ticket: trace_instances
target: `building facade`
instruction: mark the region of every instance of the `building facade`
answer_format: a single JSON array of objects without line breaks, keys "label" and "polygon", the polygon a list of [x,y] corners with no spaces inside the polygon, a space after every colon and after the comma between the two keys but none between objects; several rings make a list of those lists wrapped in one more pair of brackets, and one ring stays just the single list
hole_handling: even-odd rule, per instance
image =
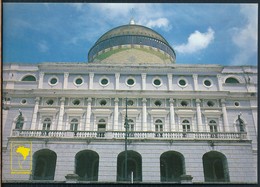
[{"label": "building facade", "polygon": [[[135,182],[156,183],[164,182],[179,183],[189,182],[196,183],[222,182],[227,183],[257,183],[257,68],[253,66],[188,65],[175,64],[176,56],[174,50],[162,36],[149,28],[137,25],[132,20],[129,25],[120,26],[109,31],[99,38],[89,52],[89,63],[45,63],[29,65],[23,64],[4,64],[3,69],[3,108],[2,112],[3,150],[3,182],[68,182],[72,181],[80,183],[91,182],[120,182],[131,179]],[[27,174],[13,174],[10,167],[11,151],[11,143],[20,142],[31,142],[32,162],[32,172]],[[127,160],[125,157],[125,128],[126,120],[128,125],[127,142]],[[125,175],[125,159],[127,163],[127,175]]]}]

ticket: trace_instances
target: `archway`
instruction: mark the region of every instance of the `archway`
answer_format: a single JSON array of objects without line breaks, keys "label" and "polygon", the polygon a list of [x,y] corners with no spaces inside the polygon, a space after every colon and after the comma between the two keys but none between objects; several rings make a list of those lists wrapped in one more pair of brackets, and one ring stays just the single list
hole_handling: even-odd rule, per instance
[{"label": "archway", "polygon": [[57,156],[55,152],[47,149],[42,149],[44,150],[40,150],[34,153],[33,160],[33,180],[54,180],[55,170],[56,166],[56,162]]},{"label": "archway", "polygon": [[85,150],[77,153],[75,157],[75,173],[78,174],[79,178],[79,180],[84,181],[98,181],[98,176],[99,160],[99,156],[96,152],[89,150]]},{"label": "archway", "polygon": [[131,175],[133,175],[133,181],[137,182],[141,182],[142,180],[142,159],[140,154],[134,151],[127,151],[127,176],[125,176],[125,152],[121,152],[118,156],[117,161],[117,181],[130,181],[131,179]]},{"label": "archway", "polygon": [[212,151],[203,155],[203,165],[205,182],[229,182],[229,174],[228,169],[227,160],[224,154],[221,153],[216,151]]},{"label": "archway", "polygon": [[164,153],[163,153],[160,158],[160,166],[161,182],[180,182],[180,179],[181,175],[185,174],[185,164],[183,155],[181,153],[173,151],[169,151]]}]

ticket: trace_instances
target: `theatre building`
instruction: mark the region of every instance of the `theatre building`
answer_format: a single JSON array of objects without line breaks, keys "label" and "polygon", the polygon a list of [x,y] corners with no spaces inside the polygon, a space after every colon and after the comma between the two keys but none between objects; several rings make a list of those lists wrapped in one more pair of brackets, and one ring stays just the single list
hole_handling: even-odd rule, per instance
[{"label": "theatre building", "polygon": [[[131,181],[138,183],[257,183],[257,67],[251,66],[193,65],[178,64],[174,50],[163,36],[151,29],[137,24],[132,21],[128,24],[114,28],[102,35],[88,52],[88,62],[76,63],[48,63],[30,64],[8,63],[3,65],[2,145],[3,167],[2,175],[4,183],[13,182],[51,182],[66,183],[70,182],[83,183],[96,182],[94,183]],[[23,174],[15,174],[10,170],[16,165],[9,166],[16,155],[11,155],[13,142],[18,143],[28,142],[32,144],[30,149],[32,165],[31,173]],[[22,162],[22,166],[29,165],[30,161],[29,157]]]}]

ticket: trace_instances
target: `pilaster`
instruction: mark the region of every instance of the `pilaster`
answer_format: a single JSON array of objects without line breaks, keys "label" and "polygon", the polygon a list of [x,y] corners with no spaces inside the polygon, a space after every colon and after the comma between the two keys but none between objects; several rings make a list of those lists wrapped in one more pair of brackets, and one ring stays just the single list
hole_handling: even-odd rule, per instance
[{"label": "pilaster", "polygon": [[34,110],[33,113],[31,126],[31,130],[36,130],[37,115],[38,111],[40,98],[38,97],[36,97],[35,102]]},{"label": "pilaster", "polygon": [[62,130],[63,119],[64,111],[65,97],[62,97],[60,100],[60,109],[58,121],[58,125],[57,130]]}]

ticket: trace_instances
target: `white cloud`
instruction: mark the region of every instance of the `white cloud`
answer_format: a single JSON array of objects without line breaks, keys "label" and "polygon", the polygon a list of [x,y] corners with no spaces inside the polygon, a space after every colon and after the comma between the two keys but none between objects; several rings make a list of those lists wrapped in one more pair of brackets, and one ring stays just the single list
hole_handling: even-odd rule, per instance
[{"label": "white cloud", "polygon": [[47,52],[49,49],[49,48],[46,41],[42,41],[38,43],[38,50],[43,53]]},{"label": "white cloud", "polygon": [[148,26],[146,27],[154,28],[156,27],[161,28],[167,31],[171,29],[171,26],[169,20],[166,18],[157,18],[159,19],[155,19],[147,20],[149,21],[145,24],[144,25]]},{"label": "white cloud", "polygon": [[233,59],[232,64],[235,65],[240,65],[247,64],[250,58],[257,54],[258,29],[257,25],[258,19],[257,21],[258,15],[257,17],[258,14],[257,9],[258,9],[257,5],[249,4],[251,5],[242,5],[240,6],[240,10],[241,14],[243,14],[247,21],[247,22],[243,27],[239,28],[235,28],[233,33],[232,40],[237,47],[239,48],[239,52],[235,56]]},{"label": "white cloud", "polygon": [[210,28],[209,27],[206,33],[202,33],[196,30],[196,31],[189,36],[188,41],[186,44],[182,44],[174,47],[176,51],[177,51],[180,53],[193,53],[201,50],[207,48],[210,43],[214,40],[214,30],[213,30]]}]

